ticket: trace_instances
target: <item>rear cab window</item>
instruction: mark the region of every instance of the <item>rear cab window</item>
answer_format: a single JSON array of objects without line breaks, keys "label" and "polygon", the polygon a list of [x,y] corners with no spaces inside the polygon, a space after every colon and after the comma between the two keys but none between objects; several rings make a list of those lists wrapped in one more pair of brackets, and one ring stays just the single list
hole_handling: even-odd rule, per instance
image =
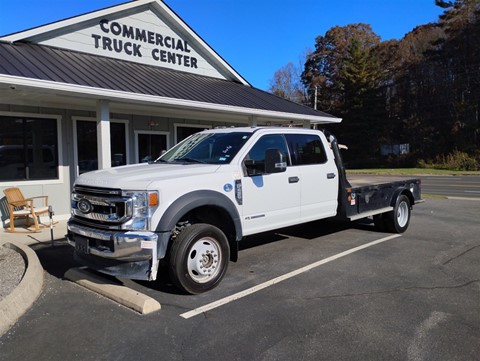
[{"label": "rear cab window", "polygon": [[318,135],[314,134],[285,134],[286,139],[291,156],[291,161],[293,166],[317,164],[323,164],[327,162],[327,155],[322,141]]}]

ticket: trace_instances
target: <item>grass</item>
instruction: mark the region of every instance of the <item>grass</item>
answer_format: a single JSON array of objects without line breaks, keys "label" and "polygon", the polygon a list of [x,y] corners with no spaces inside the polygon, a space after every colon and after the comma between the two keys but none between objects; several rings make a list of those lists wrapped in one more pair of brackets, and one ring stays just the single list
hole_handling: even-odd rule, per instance
[{"label": "grass", "polygon": [[428,194],[422,193],[422,199],[448,199],[448,197],[443,195]]},{"label": "grass", "polygon": [[480,175],[480,171],[458,171],[439,169],[415,168],[409,168],[387,169],[379,168],[377,169],[351,169],[347,170],[347,174],[361,174],[384,175],[400,175],[398,176],[407,175],[441,175],[445,176],[452,175],[450,176],[467,175]]}]

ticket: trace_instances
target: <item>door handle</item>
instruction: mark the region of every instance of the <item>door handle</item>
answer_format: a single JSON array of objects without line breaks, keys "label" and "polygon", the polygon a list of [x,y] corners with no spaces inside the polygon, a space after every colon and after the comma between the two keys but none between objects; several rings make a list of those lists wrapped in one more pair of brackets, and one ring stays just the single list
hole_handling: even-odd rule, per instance
[{"label": "door handle", "polygon": [[295,176],[293,177],[289,177],[288,179],[289,183],[295,183],[299,182],[299,177]]},{"label": "door handle", "polygon": [[336,177],[335,173],[328,173],[327,175],[327,179],[334,179]]}]

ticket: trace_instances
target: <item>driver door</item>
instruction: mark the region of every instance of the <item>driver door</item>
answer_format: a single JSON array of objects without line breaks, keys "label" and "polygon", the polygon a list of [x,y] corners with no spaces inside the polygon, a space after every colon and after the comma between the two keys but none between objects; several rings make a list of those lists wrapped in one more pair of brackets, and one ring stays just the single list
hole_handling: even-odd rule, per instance
[{"label": "driver door", "polygon": [[242,223],[245,236],[246,235],[283,227],[298,223],[300,216],[300,191],[299,176],[291,165],[287,145],[283,134],[269,134],[261,137],[257,141],[250,149],[244,160],[253,160],[260,164],[265,161],[265,153],[267,149],[278,149],[284,156],[287,161],[287,167],[285,172],[248,176],[245,171],[242,180],[243,209],[242,216]]}]

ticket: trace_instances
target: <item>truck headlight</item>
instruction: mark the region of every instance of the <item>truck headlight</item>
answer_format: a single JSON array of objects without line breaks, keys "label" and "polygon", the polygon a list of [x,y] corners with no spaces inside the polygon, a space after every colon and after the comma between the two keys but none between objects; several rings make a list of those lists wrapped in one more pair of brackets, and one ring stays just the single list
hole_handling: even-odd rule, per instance
[{"label": "truck headlight", "polygon": [[124,229],[141,230],[149,230],[150,226],[150,221],[153,214],[159,204],[159,196],[158,192],[154,191],[126,191],[122,194],[132,199],[132,207],[131,211],[132,217],[129,221],[124,224]]}]

